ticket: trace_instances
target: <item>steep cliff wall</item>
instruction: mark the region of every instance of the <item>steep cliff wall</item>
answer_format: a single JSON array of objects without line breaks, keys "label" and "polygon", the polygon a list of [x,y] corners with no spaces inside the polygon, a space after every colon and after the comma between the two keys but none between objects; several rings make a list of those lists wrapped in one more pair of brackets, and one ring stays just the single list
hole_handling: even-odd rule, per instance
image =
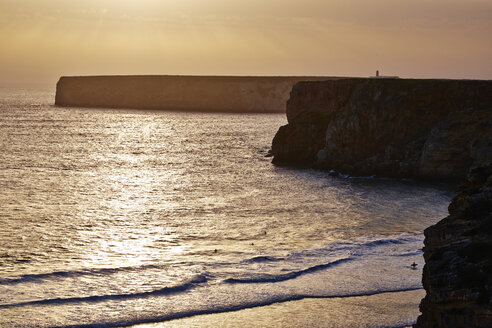
[{"label": "steep cliff wall", "polygon": [[492,161],[480,167],[472,169],[465,184],[461,188],[461,193],[455,197],[449,207],[449,216],[425,230],[425,240],[424,257],[426,262],[423,274],[423,285],[427,293],[420,305],[421,315],[418,319],[416,328],[492,327]]},{"label": "steep cliff wall", "polygon": [[57,85],[55,104],[59,106],[115,108],[154,109],[196,111],[232,112],[285,112],[285,105],[293,85],[300,81],[333,79],[329,77],[238,77],[204,76],[88,76],[86,77],[61,77]]},{"label": "steep cliff wall", "polygon": [[272,143],[273,163],[282,165],[299,164],[334,170],[354,175],[373,175],[397,177],[410,177],[445,180],[459,180],[464,178],[469,168],[492,159],[492,81],[464,80],[369,79],[341,79],[321,82],[300,82],[294,86],[287,104],[287,116],[289,124],[280,128]]}]

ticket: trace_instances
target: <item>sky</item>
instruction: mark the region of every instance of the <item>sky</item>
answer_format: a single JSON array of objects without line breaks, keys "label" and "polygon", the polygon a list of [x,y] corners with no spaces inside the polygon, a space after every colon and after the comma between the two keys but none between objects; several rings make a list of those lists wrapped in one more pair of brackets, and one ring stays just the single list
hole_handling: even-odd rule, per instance
[{"label": "sky", "polygon": [[173,74],[194,75],[270,75],[365,76],[374,75],[377,69],[384,75],[395,75],[411,78],[455,78],[492,79],[492,0],[33,0],[0,0],[0,85],[19,84],[55,84],[60,76],[75,75]]}]

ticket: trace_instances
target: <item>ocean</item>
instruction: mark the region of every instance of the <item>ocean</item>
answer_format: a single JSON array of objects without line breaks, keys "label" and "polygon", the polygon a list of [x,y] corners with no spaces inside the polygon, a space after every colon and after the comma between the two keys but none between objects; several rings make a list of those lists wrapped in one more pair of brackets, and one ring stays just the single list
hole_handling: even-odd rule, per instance
[{"label": "ocean", "polygon": [[[421,296],[423,230],[446,216],[448,204],[454,193],[454,186],[413,181],[365,177],[331,176],[327,172],[304,168],[275,167],[267,156],[275,131],[287,122],[284,114],[231,114],[72,108],[54,107],[54,90],[0,88],[0,327],[125,327],[148,323],[157,323],[149,326],[300,326],[339,327],[401,327],[415,322]],[[287,322],[280,320],[294,311],[300,312]]]}]

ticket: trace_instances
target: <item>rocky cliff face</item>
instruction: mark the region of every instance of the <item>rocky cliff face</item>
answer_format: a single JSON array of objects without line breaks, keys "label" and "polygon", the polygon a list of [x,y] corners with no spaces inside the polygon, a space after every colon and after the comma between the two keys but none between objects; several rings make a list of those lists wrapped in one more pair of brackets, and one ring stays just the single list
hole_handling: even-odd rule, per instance
[{"label": "rocky cliff face", "polygon": [[372,79],[342,79],[320,82],[300,82],[294,86],[287,104],[288,125],[281,127],[273,140],[272,149],[275,164],[313,165],[319,168],[330,169],[353,175],[371,175],[449,180],[459,180],[464,178],[470,166],[486,162],[491,159],[492,137],[492,81],[454,80]]},{"label": "rocky cliff face", "polygon": [[449,216],[425,230],[425,240],[424,257],[426,262],[423,274],[423,285],[427,292],[426,296],[422,301],[420,307],[422,314],[419,318],[415,327],[421,328],[434,327],[438,328],[443,327],[451,328],[456,327],[492,327],[492,161],[482,166],[471,170],[466,183],[461,188],[461,193],[455,197],[449,207]]}]

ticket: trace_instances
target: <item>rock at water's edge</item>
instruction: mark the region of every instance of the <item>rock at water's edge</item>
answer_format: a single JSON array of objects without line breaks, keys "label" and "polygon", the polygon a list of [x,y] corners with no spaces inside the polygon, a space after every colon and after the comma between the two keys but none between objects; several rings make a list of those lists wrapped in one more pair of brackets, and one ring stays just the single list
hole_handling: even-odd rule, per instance
[{"label": "rock at water's edge", "polygon": [[425,240],[424,257],[426,262],[423,274],[423,285],[427,293],[420,305],[421,314],[415,327],[419,328],[442,327],[474,327],[481,328],[492,327],[492,161],[485,165],[471,170],[466,183],[461,188],[461,193],[453,199],[449,207],[449,216],[425,230]]}]

